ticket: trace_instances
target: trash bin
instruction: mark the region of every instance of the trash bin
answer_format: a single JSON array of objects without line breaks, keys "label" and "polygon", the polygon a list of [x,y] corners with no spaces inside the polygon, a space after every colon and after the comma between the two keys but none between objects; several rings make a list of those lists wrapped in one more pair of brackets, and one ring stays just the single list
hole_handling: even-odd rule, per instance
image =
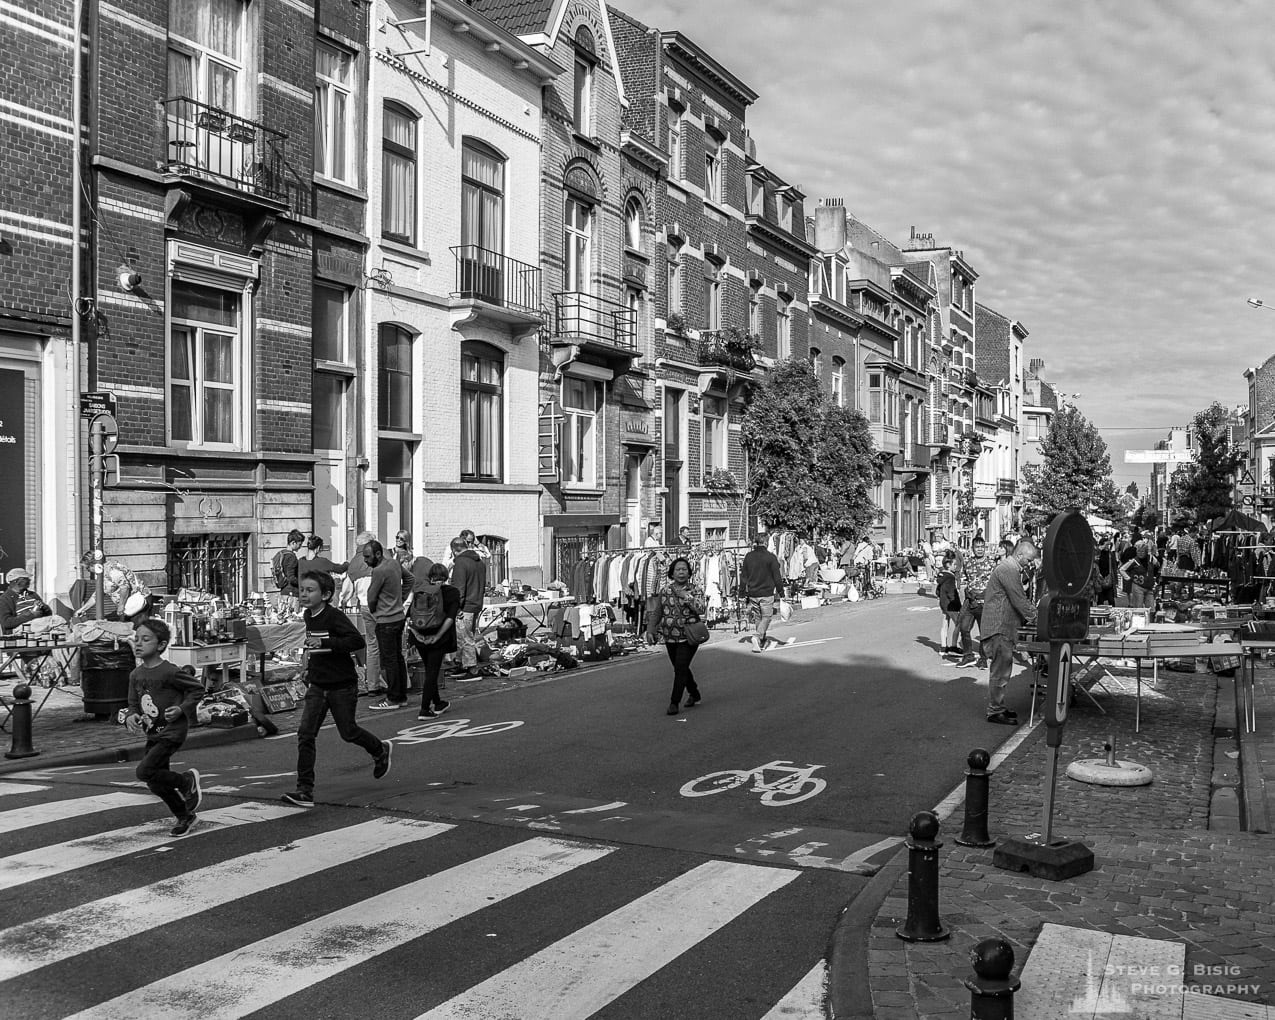
[{"label": "trash bin", "polygon": [[127,706],[129,682],[129,676],[135,665],[135,657],[131,646],[122,641],[118,646],[112,641],[92,642],[81,649],[80,675],[84,712],[99,717],[108,716]]}]

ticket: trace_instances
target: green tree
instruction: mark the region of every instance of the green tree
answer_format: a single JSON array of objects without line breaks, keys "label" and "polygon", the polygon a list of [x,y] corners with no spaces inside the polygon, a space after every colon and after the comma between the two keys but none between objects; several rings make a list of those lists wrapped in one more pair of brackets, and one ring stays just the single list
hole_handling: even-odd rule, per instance
[{"label": "green tree", "polygon": [[1120,492],[1112,479],[1109,477],[1100,481],[1094,490],[1090,508],[1095,515],[1110,520],[1114,524],[1123,523],[1128,517],[1128,510],[1125,503],[1128,494]]},{"label": "green tree", "polygon": [[1231,414],[1217,401],[1192,417],[1191,430],[1194,438],[1195,462],[1181,465],[1175,470],[1170,480],[1169,495],[1173,524],[1201,524],[1223,515],[1235,507],[1232,496],[1233,475],[1241,463],[1240,453],[1230,444],[1228,426]]},{"label": "green tree", "polygon": [[882,476],[867,421],[860,412],[836,405],[822,389],[806,361],[791,358],[772,369],[752,400],[742,424],[742,438],[749,461],[748,492],[754,513],[770,527],[792,530],[807,535],[830,535],[842,541],[863,533],[880,514],[870,495]]},{"label": "green tree", "polygon": [[1094,511],[1100,499],[1106,507],[1113,501],[1109,496],[1111,468],[1108,450],[1096,427],[1074,406],[1065,405],[1055,414],[1048,433],[1041,443],[1042,463],[1024,468],[1024,521],[1034,529],[1044,528],[1058,512],[1074,507],[1086,512]]}]

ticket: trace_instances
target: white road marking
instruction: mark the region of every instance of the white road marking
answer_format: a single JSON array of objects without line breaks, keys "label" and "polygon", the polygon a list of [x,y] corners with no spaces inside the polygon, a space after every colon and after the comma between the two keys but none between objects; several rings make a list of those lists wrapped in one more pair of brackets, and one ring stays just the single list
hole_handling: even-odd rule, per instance
[{"label": "white road marking", "polygon": [[121,808],[148,805],[163,808],[162,803],[155,796],[118,792],[49,802],[0,812],[0,832],[7,833],[26,828]]},{"label": "white road marking", "polygon": [[175,921],[185,919],[230,902],[396,846],[426,839],[450,830],[454,825],[389,817],[382,818],[315,835],[222,862],[40,918],[0,932],[0,982]]},{"label": "white road marking", "polygon": [[798,878],[799,872],[732,862],[712,861],[693,869],[422,1015],[418,1020],[520,1020],[527,1017],[552,1017],[556,1020],[586,1019],[766,897]]},{"label": "white road marking", "polygon": [[46,785],[17,784],[4,783],[0,785],[0,796],[39,792],[51,789],[51,787]]},{"label": "white road marking", "polygon": [[823,1004],[827,971],[826,963],[821,959],[774,1007],[763,1016],[761,1020],[822,1020],[826,1015]]},{"label": "white road marking", "polygon": [[[143,851],[160,849],[176,841],[169,833],[173,819],[165,817],[140,825],[97,834],[0,858],[0,891]],[[240,825],[273,820],[302,812],[306,809],[249,802],[199,813],[199,823],[183,841]]]},{"label": "white road marking", "polygon": [[[1031,733],[1035,726],[1029,726],[1024,723],[1009,736],[992,755],[988,767],[988,773],[993,772]],[[932,809],[940,821],[945,821],[964,800],[965,790],[965,781],[963,780],[937,805]],[[1036,725],[1041,724],[1042,720],[1038,715]]]},{"label": "white road marking", "polygon": [[162,1016],[169,1020],[230,1020],[266,1008],[280,1000],[452,922],[611,853],[615,847],[581,845],[560,840],[537,837],[417,881],[390,890],[150,984],[73,1015],[79,1020],[135,1020],[139,1017]]},{"label": "white road marking", "polygon": [[626,806],[627,802],[617,802],[592,807],[568,810],[560,813],[567,815],[572,815],[604,812],[617,809]]}]

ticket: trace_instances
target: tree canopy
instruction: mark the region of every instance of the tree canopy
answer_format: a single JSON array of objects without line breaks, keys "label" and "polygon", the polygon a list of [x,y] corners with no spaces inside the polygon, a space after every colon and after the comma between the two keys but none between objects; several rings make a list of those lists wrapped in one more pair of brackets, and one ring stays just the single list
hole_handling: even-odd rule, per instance
[{"label": "tree canopy", "polygon": [[1233,475],[1239,466],[1241,458],[1230,442],[1228,426],[1231,415],[1222,404],[1215,402],[1193,416],[1191,424],[1195,454],[1195,462],[1181,465],[1174,471],[1169,483],[1169,495],[1173,524],[1202,524],[1224,515],[1234,507],[1232,493]]},{"label": "tree canopy", "polygon": [[1111,479],[1110,458],[1106,444],[1093,424],[1075,406],[1065,405],[1054,415],[1049,432],[1041,442],[1042,464],[1024,467],[1024,522],[1033,527],[1043,527],[1057,514],[1072,507],[1106,517],[1117,512],[1118,497]]},{"label": "tree canopy", "polygon": [[861,413],[838,405],[824,392],[808,364],[793,358],[774,367],[755,395],[742,422],[742,440],[749,459],[748,493],[754,512],[768,527],[792,530],[805,535],[827,535],[843,541],[862,534],[880,514],[870,495],[882,476],[867,421]]}]

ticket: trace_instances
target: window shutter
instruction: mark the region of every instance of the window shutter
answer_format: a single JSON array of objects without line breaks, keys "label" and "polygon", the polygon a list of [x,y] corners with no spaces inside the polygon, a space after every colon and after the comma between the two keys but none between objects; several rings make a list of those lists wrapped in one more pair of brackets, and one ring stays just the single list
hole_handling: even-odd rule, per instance
[{"label": "window shutter", "polygon": [[561,409],[556,400],[540,405],[539,420],[538,446],[539,454],[539,481],[544,482],[558,481],[560,477],[560,463]]}]

